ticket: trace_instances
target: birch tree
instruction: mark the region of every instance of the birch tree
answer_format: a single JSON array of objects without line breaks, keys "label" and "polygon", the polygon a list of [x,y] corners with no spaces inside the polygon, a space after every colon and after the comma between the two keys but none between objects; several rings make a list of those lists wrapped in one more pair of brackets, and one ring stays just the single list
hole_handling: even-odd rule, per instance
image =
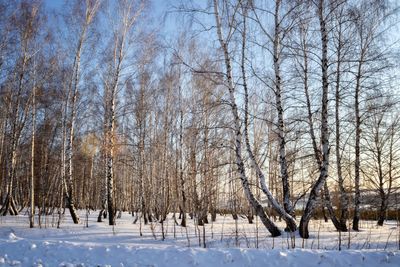
[{"label": "birch tree", "polygon": [[116,137],[116,110],[117,94],[122,82],[121,78],[123,74],[124,64],[128,54],[129,45],[132,40],[132,31],[145,6],[145,1],[133,1],[121,0],[116,3],[116,7],[119,15],[112,33],[112,56],[108,64],[108,68],[105,78],[104,76],[105,88],[105,97],[106,101],[105,120],[104,124],[105,128],[105,156],[107,187],[107,207],[108,211],[109,225],[115,225],[115,221],[114,186],[114,152]]},{"label": "birch tree", "polygon": [[32,64],[32,59],[35,53],[33,44],[38,35],[39,26],[41,14],[40,13],[40,5],[35,2],[23,2],[18,4],[19,9],[12,18],[15,24],[18,43],[18,51],[13,74],[12,79],[7,85],[8,92],[4,95],[8,98],[5,102],[7,106],[7,114],[8,120],[7,125],[9,129],[9,146],[7,158],[7,191],[5,200],[0,211],[1,216],[8,214],[15,215],[19,214],[14,196],[15,185],[16,181],[16,174],[18,151],[23,131],[26,126],[27,119],[29,115],[30,91],[27,87],[32,85],[26,80],[30,75],[30,68]]},{"label": "birch tree", "polygon": [[31,189],[30,194],[30,228],[34,228],[35,205],[35,147],[36,125],[36,78],[36,65],[34,61],[33,66],[33,78],[32,99],[31,116],[32,124],[31,149],[31,181],[30,185]]},{"label": "birch tree", "polygon": [[[315,130],[315,119],[313,115],[311,94],[310,89],[311,85],[310,78],[311,69],[310,71],[310,49],[311,45],[309,40],[310,22],[310,18],[303,18],[299,25],[299,37],[300,39],[299,44],[302,61],[297,63],[300,65],[303,81],[304,93],[306,102],[308,131],[311,140],[313,152],[317,168],[321,170],[323,162],[322,161],[322,152],[320,148],[323,144],[317,142],[317,134]],[[323,204],[328,211],[329,216],[335,227],[338,231],[347,231],[346,222],[338,219],[333,208],[327,180],[326,179],[321,189]],[[336,90],[339,90],[340,76],[343,74],[339,72],[339,79],[336,75]],[[339,185],[342,189],[340,194],[345,194],[343,187],[343,181],[339,178]],[[340,64],[343,58],[339,58],[340,61],[337,63],[339,67],[336,71],[340,71]],[[333,12],[340,7],[337,6],[333,6]],[[317,186],[319,179],[312,187],[312,191],[316,184]],[[341,51],[337,51],[339,56]],[[328,73],[326,73],[326,78],[328,78]],[[339,125],[338,120],[336,126]],[[338,109],[336,109],[337,113]]]},{"label": "birch tree", "polygon": [[319,176],[317,180],[313,185],[309,194],[309,197],[303,214],[300,221],[299,229],[299,233],[302,238],[309,238],[308,225],[317,203],[317,197],[320,191],[325,184],[328,176],[329,160],[330,149],[329,144],[328,110],[328,93],[329,89],[328,78],[328,31],[326,27],[327,18],[326,15],[326,4],[324,0],[319,0],[316,4],[317,13],[320,25],[321,45],[321,78],[322,82],[321,121],[321,157],[316,154],[316,158],[320,158],[319,171]]},{"label": "birch tree", "polygon": [[[238,110],[235,94],[235,84],[233,78],[232,60],[229,48],[229,41],[233,33],[232,28],[228,28],[228,32],[226,37],[224,37],[220,14],[217,0],[214,0],[214,13],[216,24],[217,34],[220,46],[224,55],[226,85],[229,93],[229,101],[234,122],[235,142],[235,161],[245,194],[263,223],[273,236],[279,236],[280,232],[273,222],[267,217],[261,205],[252,192],[250,187],[248,178],[245,171],[245,168],[242,156],[242,136],[241,121]],[[260,167],[257,163],[249,146],[245,146],[249,154],[252,165],[255,170],[260,182],[262,190],[266,195],[274,210],[278,212],[288,224],[289,229],[294,230],[296,229],[296,225],[292,217],[284,211],[284,210],[278,203],[269,190],[265,182],[265,177]],[[234,20],[234,17],[229,17],[228,20]],[[239,8],[239,4],[233,7]]]},{"label": "birch tree", "polygon": [[348,25],[346,22],[347,10],[346,6],[340,6],[334,13],[335,21],[336,23],[334,31],[334,46],[336,53],[336,72],[334,84],[335,90],[335,147],[336,165],[338,184],[340,197],[339,198],[339,207],[338,207],[340,214],[339,219],[341,225],[345,226],[349,215],[349,201],[347,193],[345,189],[344,181],[344,177],[342,169],[342,156],[341,154],[343,150],[342,145],[341,120],[341,104],[343,96],[342,89],[343,91],[343,77],[344,73],[343,69],[346,62],[346,58],[349,57],[350,39],[349,33],[346,29]]},{"label": "birch tree", "polygon": [[400,141],[398,131],[400,119],[398,114],[393,110],[396,106],[395,101],[385,98],[383,99],[379,98],[371,103],[367,103],[370,115],[365,119],[366,128],[364,132],[362,140],[360,142],[365,151],[366,159],[361,170],[361,177],[363,177],[364,183],[368,188],[372,188],[373,192],[379,197],[379,203],[377,207],[378,215],[377,225],[382,226],[386,217],[389,205],[389,199],[395,190],[394,186],[399,178],[399,173],[395,165],[399,158],[399,154],[398,145]]},{"label": "birch tree", "polygon": [[[296,9],[296,5],[292,6],[288,6],[288,10],[284,10],[283,2],[280,0],[274,0],[275,7],[273,12],[265,11],[265,13],[272,13],[274,23],[273,24],[273,31],[271,34],[262,21],[262,20],[258,14],[261,9],[254,5],[253,6],[253,10],[257,23],[260,27],[261,31],[272,45],[270,52],[273,58],[273,66],[272,90],[275,96],[275,105],[277,113],[277,121],[276,128],[279,145],[279,155],[280,175],[282,183],[283,206],[286,212],[293,215],[293,207],[291,201],[287,157],[287,144],[284,109],[285,110],[283,103],[285,89],[284,86],[284,78],[282,72],[282,63],[284,59],[285,41],[286,38],[292,29],[295,21],[291,15]],[[289,22],[285,21],[289,19],[293,19]],[[268,84],[267,80],[262,83]],[[285,13],[281,14],[282,10]]]},{"label": "birch tree", "polygon": [[361,148],[360,144],[361,140],[362,113],[362,98],[365,85],[369,78],[374,77],[373,73],[378,73],[382,66],[372,67],[372,64],[381,61],[387,51],[384,49],[379,52],[376,47],[377,40],[383,32],[381,27],[384,21],[385,17],[391,15],[385,11],[385,1],[372,1],[364,2],[359,5],[354,6],[351,10],[350,16],[355,28],[355,34],[357,42],[355,60],[354,70],[353,74],[355,78],[354,89],[354,105],[355,127],[355,144],[354,181],[354,212],[352,228],[357,232],[359,229],[361,194],[360,185],[361,157]]},{"label": "birch tree", "polygon": [[[78,224],[80,219],[76,212],[74,192],[73,171],[74,143],[76,118],[81,68],[81,59],[85,43],[86,42],[89,29],[95,17],[101,2],[100,0],[86,0],[83,8],[82,17],[82,22],[78,24],[79,30],[78,37],[73,60],[73,64],[71,70],[71,75],[67,89],[64,107],[64,117],[63,126],[65,138],[64,151],[62,166],[63,170],[63,180],[66,185],[66,192],[67,207],[68,207],[72,218],[75,224]],[[76,8],[80,9],[80,3],[76,3]]]}]

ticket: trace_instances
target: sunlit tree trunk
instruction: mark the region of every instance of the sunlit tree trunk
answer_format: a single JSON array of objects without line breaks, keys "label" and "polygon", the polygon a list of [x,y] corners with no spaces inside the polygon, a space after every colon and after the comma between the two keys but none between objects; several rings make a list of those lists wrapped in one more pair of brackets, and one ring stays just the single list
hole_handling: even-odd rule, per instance
[{"label": "sunlit tree trunk", "polygon": [[65,114],[67,122],[66,133],[65,158],[66,162],[65,167],[65,181],[67,185],[66,197],[67,201],[67,206],[70,212],[72,219],[75,224],[78,224],[80,220],[75,208],[75,200],[74,177],[73,179],[74,169],[73,163],[74,155],[74,147],[75,129],[79,88],[79,84],[81,69],[81,58],[84,44],[87,39],[87,33],[100,5],[100,0],[92,1],[86,0],[85,13],[85,17],[79,36],[74,58],[72,69],[72,74],[69,82],[67,96],[66,110]]},{"label": "sunlit tree trunk", "polygon": [[317,180],[313,185],[309,194],[309,198],[306,205],[305,209],[300,221],[299,233],[302,238],[309,238],[309,233],[308,228],[309,222],[316,207],[317,201],[317,197],[322,188],[325,184],[328,176],[329,160],[330,149],[329,144],[328,110],[328,94],[329,90],[328,77],[328,32],[326,28],[326,18],[324,10],[324,0],[319,0],[318,5],[318,16],[320,24],[321,44],[322,51],[321,60],[322,84],[321,122],[321,145],[322,149],[321,154],[321,163],[319,167],[319,176]]},{"label": "sunlit tree trunk", "polygon": [[31,189],[30,194],[30,228],[34,228],[35,205],[35,151],[35,138],[36,132],[35,134],[36,128],[36,78],[35,63],[34,66],[34,75],[33,79],[34,79],[32,91],[32,106],[31,110],[32,124],[31,148],[31,178],[30,185]]},{"label": "sunlit tree trunk", "polygon": [[[248,179],[245,172],[245,167],[242,156],[242,136],[241,123],[235,97],[235,88],[232,75],[232,71],[231,58],[229,53],[228,44],[222,34],[222,27],[219,14],[218,1],[214,0],[214,12],[216,24],[219,43],[223,52],[226,71],[226,78],[230,104],[234,123],[234,132],[235,136],[234,140],[235,148],[235,162],[237,166],[237,170],[246,196],[265,226],[271,234],[273,236],[277,236],[282,235],[280,231],[272,221],[266,215],[261,204],[255,197],[251,190]],[[256,169],[258,175],[260,179],[264,193],[266,193],[269,200],[274,200],[265,183],[265,178],[260,176],[261,173]],[[251,161],[254,165],[254,160]],[[272,205],[276,204],[275,201]]]}]

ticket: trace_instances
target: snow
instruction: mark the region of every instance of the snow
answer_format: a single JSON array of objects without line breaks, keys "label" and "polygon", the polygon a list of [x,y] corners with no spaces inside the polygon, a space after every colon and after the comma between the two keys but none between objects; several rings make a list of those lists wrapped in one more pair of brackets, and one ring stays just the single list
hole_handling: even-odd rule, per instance
[{"label": "snow", "polygon": [[[172,214],[164,224],[166,239],[162,240],[161,226],[158,222],[142,226],[143,233],[140,237],[139,222],[133,224],[133,217],[127,213],[123,213],[122,218],[118,219],[115,227],[108,226],[107,222],[97,223],[97,211],[90,214],[87,229],[85,219],[85,211],[80,211],[81,224],[74,225],[67,213],[63,219],[60,230],[56,228],[56,216],[47,216],[43,219],[42,228],[29,229],[29,218],[25,215],[0,217],[0,266],[133,266],[271,266],[400,266],[399,236],[400,232],[397,222],[388,222],[382,227],[377,227],[375,222],[362,222],[362,232],[341,233],[341,243],[339,252],[339,234],[333,228],[330,222],[312,221],[310,229],[310,239],[304,241],[296,234],[296,249],[288,249],[289,235],[285,233],[279,238],[271,238],[260,223],[249,224],[241,217],[236,225],[231,216],[218,216],[217,221],[205,226],[207,248],[202,248],[199,244],[199,233],[203,235],[203,228],[193,225],[193,221],[189,219],[187,228],[173,225]],[[282,227],[282,223],[277,224]]]}]

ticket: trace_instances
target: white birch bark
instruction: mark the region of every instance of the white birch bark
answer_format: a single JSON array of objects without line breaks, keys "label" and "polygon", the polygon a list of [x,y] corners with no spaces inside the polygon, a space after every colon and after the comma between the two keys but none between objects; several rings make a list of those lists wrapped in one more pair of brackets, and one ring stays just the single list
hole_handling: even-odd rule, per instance
[{"label": "white birch bark", "polygon": [[342,21],[339,21],[338,36],[337,54],[337,58],[335,94],[335,115],[336,147],[336,162],[338,183],[340,195],[339,207],[340,215],[340,223],[345,225],[348,217],[348,206],[349,202],[344,185],[344,180],[342,172],[341,156],[340,151],[340,142],[341,138],[340,125],[340,106],[341,96],[340,92],[341,76],[342,53],[343,45]]},{"label": "white birch bark", "polygon": [[143,1],[141,2],[135,11],[135,1],[122,1],[120,8],[122,13],[122,17],[120,22],[120,26],[114,33],[114,43],[113,56],[114,54],[110,76],[110,81],[106,84],[108,95],[107,103],[106,136],[106,166],[107,188],[107,201],[109,221],[109,225],[115,225],[114,182],[114,174],[113,170],[114,166],[115,127],[116,104],[117,92],[119,85],[123,66],[123,62],[126,56],[126,44],[128,40],[130,32],[133,26],[144,7]]},{"label": "white birch bark", "polygon": [[86,5],[85,20],[80,33],[74,59],[71,78],[68,91],[67,103],[68,109],[65,115],[68,116],[68,121],[66,137],[67,139],[65,150],[66,169],[65,172],[68,194],[67,195],[67,203],[74,223],[78,224],[80,220],[76,212],[75,203],[73,176],[73,159],[74,147],[75,128],[77,108],[77,100],[79,89],[80,69],[82,50],[87,37],[87,32],[95,16],[100,4],[100,0],[92,1],[86,0]]},{"label": "white birch bark", "polygon": [[290,201],[290,190],[288,170],[288,166],[286,156],[286,141],[285,134],[284,111],[282,101],[282,86],[280,66],[281,66],[281,37],[280,18],[279,13],[281,2],[281,0],[275,0],[275,12],[274,16],[275,30],[273,44],[273,57],[275,77],[274,84],[275,82],[275,89],[276,105],[278,116],[278,124],[279,150],[280,174],[281,175],[283,194],[283,202],[285,211],[289,214],[293,212],[293,208]]},{"label": "white birch bark", "polygon": [[[224,60],[226,71],[226,77],[231,109],[234,121],[235,141],[235,162],[237,166],[240,179],[247,198],[255,210],[257,214],[272,236],[277,236],[281,235],[280,231],[270,219],[266,215],[260,203],[254,196],[250,188],[247,176],[246,176],[244,163],[242,157],[242,136],[239,115],[234,93],[235,89],[233,81],[231,59],[229,53],[228,44],[222,34],[222,27],[218,7],[218,1],[214,0],[214,10],[219,42],[224,54]],[[276,202],[267,188],[265,182],[265,177],[264,179],[259,179],[267,196],[270,200],[275,201],[274,205]],[[258,175],[263,174],[256,169]],[[263,178],[263,176],[259,177]]]},{"label": "white birch bark", "polygon": [[321,44],[322,51],[321,60],[322,84],[321,122],[321,145],[322,149],[321,154],[321,162],[319,170],[319,177],[312,187],[305,209],[300,221],[299,233],[302,238],[309,238],[308,225],[317,203],[317,197],[325,183],[328,176],[329,162],[329,156],[330,152],[329,141],[328,112],[328,93],[329,89],[328,78],[328,32],[326,28],[326,18],[324,12],[324,0],[319,0],[318,5],[318,16],[320,24]]},{"label": "white birch bark", "polygon": [[30,203],[30,228],[34,228],[35,205],[34,199],[35,193],[35,189],[34,191],[35,185],[35,142],[36,120],[36,65],[34,64],[33,84],[32,93],[32,108],[31,112],[32,122],[32,127],[31,148],[31,178]]},{"label": "white birch bark", "polygon": [[[11,148],[7,159],[10,165],[7,174],[7,193],[6,198],[0,210],[0,215],[7,215],[8,212],[11,215],[18,215],[18,211],[14,199],[14,180],[16,175],[17,159],[17,149],[19,145],[21,134],[25,124],[25,116],[26,112],[24,109],[22,116],[19,116],[21,109],[21,97],[23,89],[23,81],[26,73],[25,73],[29,58],[27,45],[27,40],[24,40],[22,55],[22,63],[20,71],[15,75],[18,80],[18,86],[14,98],[11,92],[11,99],[15,98],[15,102],[10,101],[9,111],[9,115],[11,130]],[[28,105],[24,108],[26,109]]]},{"label": "white birch bark", "polygon": [[[290,231],[293,232],[295,231],[297,227],[294,218],[290,215],[288,210],[282,207],[276,200],[268,188],[265,181],[265,177],[263,172],[260,167],[256,159],[250,144],[248,130],[248,91],[245,64],[246,31],[246,11],[244,11],[243,23],[242,42],[242,58],[241,67],[245,99],[245,108],[244,129],[245,141],[246,149],[250,159],[253,169],[255,169],[258,178],[260,182],[261,188],[263,192],[267,197],[274,210],[284,219],[287,224]],[[283,129],[279,126],[281,136],[280,141],[280,159],[282,180],[284,189],[284,202],[287,208],[291,210],[290,206],[288,178],[287,171],[286,157],[285,148],[285,139],[283,135]],[[283,128],[283,117],[279,117],[280,123]],[[279,66],[275,66],[276,70],[279,74]],[[283,111],[281,105],[280,107],[282,112],[280,116],[283,116]],[[277,101],[281,98],[277,96]],[[288,190],[285,194],[285,189]],[[277,87],[281,87],[277,85]]]}]

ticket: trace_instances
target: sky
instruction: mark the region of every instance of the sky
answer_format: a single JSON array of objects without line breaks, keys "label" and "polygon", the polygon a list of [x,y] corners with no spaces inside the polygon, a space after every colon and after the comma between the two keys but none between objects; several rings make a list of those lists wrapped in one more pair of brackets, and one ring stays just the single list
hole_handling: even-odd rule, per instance
[{"label": "sky", "polygon": [[62,5],[64,1],[62,0],[46,0],[44,1],[46,5],[46,6],[51,8],[55,8],[59,9]]},{"label": "sky", "polygon": [[[177,33],[176,29],[177,25],[176,18],[175,16],[168,16],[166,20],[164,20],[164,16],[166,11],[170,10],[174,4],[176,5],[180,2],[177,0],[150,0],[151,8],[150,6],[149,11],[151,12],[150,16],[154,21],[154,26],[161,29],[164,35],[173,35]],[[65,4],[69,2],[68,0],[43,0],[46,8],[60,12],[62,12],[62,8]]]},{"label": "sky", "polygon": [[[172,2],[175,2],[172,0],[152,0],[154,1],[150,1],[152,5],[152,11],[162,14],[161,13],[167,10],[168,6],[170,6]],[[49,8],[52,9],[60,10],[66,1],[67,2],[69,1],[67,0],[44,0],[45,5]]]}]

